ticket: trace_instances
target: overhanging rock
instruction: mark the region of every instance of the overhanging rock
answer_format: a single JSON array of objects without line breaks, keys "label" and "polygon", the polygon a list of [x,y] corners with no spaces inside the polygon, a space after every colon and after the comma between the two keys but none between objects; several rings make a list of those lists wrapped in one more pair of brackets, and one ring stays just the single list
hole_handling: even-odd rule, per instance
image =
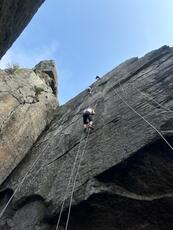
[{"label": "overhanging rock", "polygon": [[30,21],[38,9],[44,1],[45,0],[33,0],[35,1],[27,0],[0,0],[0,60],[13,43],[18,37]]}]

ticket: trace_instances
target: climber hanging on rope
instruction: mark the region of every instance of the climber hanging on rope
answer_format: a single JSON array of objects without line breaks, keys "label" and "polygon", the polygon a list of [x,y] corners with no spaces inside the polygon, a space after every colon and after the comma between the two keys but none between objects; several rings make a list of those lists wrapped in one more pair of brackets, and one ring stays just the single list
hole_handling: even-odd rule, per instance
[{"label": "climber hanging on rope", "polygon": [[100,80],[101,78],[98,76],[96,76],[96,80]]},{"label": "climber hanging on rope", "polygon": [[93,124],[93,115],[94,115],[96,114],[94,110],[95,109],[93,109],[89,107],[87,108],[83,111],[83,118],[84,132],[86,132],[87,128],[89,128],[93,130],[94,129]]}]

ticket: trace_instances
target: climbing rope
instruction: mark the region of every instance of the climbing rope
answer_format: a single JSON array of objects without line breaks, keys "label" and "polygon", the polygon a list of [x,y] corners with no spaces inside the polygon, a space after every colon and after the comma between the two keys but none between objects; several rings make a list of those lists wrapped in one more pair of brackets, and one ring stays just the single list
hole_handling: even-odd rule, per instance
[{"label": "climbing rope", "polygon": [[90,130],[89,128],[87,135],[87,136],[83,150],[82,154],[81,155],[78,167],[76,173],[74,180],[73,186],[72,189],[70,198],[70,202],[68,212],[67,219],[66,223],[65,230],[67,230],[70,216],[71,209],[73,196],[75,187],[76,186],[76,182],[78,175],[82,160],[83,160],[83,157],[85,153],[86,146],[88,139],[90,131]]},{"label": "climbing rope", "polygon": [[172,145],[168,142],[158,129],[155,127],[147,120],[139,113],[130,105],[125,101],[127,100],[124,100],[124,98],[120,96],[120,95],[117,91],[116,89],[114,90],[116,94],[129,108],[142,119],[151,127],[154,129],[165,142],[171,149],[172,151],[173,149]]},{"label": "climbing rope", "polygon": [[57,230],[59,229],[60,219],[61,221],[62,212],[64,207],[65,201],[67,197],[69,187],[74,173],[77,161],[80,151],[80,149],[82,141],[84,134],[83,130],[82,133],[80,140],[79,145],[76,156],[75,157],[74,163],[72,169],[68,183],[65,194],[63,200],[61,207],[61,208],[57,224],[56,229]]},{"label": "climbing rope", "polygon": [[138,91],[140,93],[142,93],[140,94],[148,98],[152,101],[154,102],[163,109],[168,112],[169,112],[173,113],[173,110],[170,109],[164,106],[160,103],[158,102],[149,95],[148,95],[145,93],[144,93],[136,87],[135,86],[134,84],[132,85],[134,89]]},{"label": "climbing rope", "polygon": [[[29,169],[26,173],[25,175],[15,190],[13,194],[10,198],[5,206],[0,213],[0,218],[1,218],[8,207],[12,200],[23,184],[25,180],[29,175],[30,172],[34,167],[37,163],[40,157],[40,155],[38,155],[38,156]],[[48,144],[47,144],[43,151],[45,151],[46,147],[47,149]]]},{"label": "climbing rope", "polygon": [[[70,197],[70,201],[69,206],[67,219],[66,224],[65,230],[67,230],[70,216],[72,202],[74,190],[76,185],[76,182],[79,171],[83,157],[85,152],[86,146],[87,143],[90,130],[88,128],[88,131],[84,146],[82,153],[79,159],[79,163],[77,168],[76,175],[74,177],[73,185]],[[56,229],[57,230],[58,230],[62,213],[64,206],[66,198],[68,193],[68,189],[70,185],[71,179],[72,179],[76,164],[79,154],[80,146],[80,144],[76,155],[75,162],[74,161],[73,167],[68,184],[66,191],[61,208],[57,224]],[[96,101],[96,103],[94,107],[95,107],[94,110],[96,107],[98,103],[98,101]],[[82,141],[82,138],[81,139]],[[81,144],[81,141],[80,142]]]}]

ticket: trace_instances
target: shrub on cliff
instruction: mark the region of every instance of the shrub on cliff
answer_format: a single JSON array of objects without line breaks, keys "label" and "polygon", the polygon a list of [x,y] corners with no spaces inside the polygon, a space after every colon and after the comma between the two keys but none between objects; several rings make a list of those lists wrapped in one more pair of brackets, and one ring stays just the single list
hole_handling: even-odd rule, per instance
[{"label": "shrub on cliff", "polygon": [[14,74],[19,72],[20,70],[21,69],[19,64],[8,64],[6,69],[4,70],[9,74]]}]

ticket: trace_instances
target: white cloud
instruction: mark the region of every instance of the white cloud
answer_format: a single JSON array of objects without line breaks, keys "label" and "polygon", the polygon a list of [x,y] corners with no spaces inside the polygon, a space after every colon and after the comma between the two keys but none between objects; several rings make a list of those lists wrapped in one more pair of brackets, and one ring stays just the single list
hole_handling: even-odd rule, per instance
[{"label": "white cloud", "polygon": [[36,64],[42,60],[51,59],[55,59],[55,55],[59,47],[59,43],[57,41],[53,41],[47,46],[41,47],[30,50],[21,49],[17,48],[13,48],[13,47],[9,50],[7,52],[0,61],[0,68],[2,69],[6,68],[9,64],[15,63],[13,64],[18,64],[23,67],[33,68]]}]

